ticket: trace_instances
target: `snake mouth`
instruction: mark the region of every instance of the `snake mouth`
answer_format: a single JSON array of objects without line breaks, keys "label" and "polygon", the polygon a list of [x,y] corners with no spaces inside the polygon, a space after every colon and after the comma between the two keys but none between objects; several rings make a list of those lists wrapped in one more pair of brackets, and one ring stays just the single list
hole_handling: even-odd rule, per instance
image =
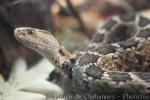
[{"label": "snake mouth", "polygon": [[20,35],[19,36],[20,32],[20,28],[16,28],[14,31],[14,35],[17,40],[18,40]]}]

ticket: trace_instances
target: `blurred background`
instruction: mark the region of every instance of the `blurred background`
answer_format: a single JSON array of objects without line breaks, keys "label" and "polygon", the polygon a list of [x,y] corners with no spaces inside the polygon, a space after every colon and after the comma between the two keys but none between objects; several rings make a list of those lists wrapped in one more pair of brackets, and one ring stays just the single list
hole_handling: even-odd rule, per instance
[{"label": "blurred background", "polygon": [[122,14],[130,12],[141,12],[149,17],[149,13],[147,13],[150,7],[150,1],[148,0],[0,0],[0,75],[1,73],[6,80],[7,80],[11,69],[11,67],[15,60],[19,57],[21,57],[25,59],[27,63],[28,67],[30,67],[37,63],[42,57],[38,54],[33,51],[28,49],[16,41],[13,34],[14,29],[18,27],[32,27],[46,30],[51,31],[56,38],[71,52],[76,52],[79,50],[84,50],[84,49],[91,38],[95,33],[99,24],[109,17],[116,14]]}]

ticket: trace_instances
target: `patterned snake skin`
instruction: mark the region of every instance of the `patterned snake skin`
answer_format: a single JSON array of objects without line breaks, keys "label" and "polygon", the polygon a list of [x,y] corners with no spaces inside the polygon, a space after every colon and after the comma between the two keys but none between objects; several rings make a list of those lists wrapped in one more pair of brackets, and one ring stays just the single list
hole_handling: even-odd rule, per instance
[{"label": "patterned snake skin", "polygon": [[[89,99],[95,100],[87,95],[91,95],[110,94],[121,95],[125,93],[144,94],[149,94],[150,92],[150,33],[150,20],[140,15],[131,14],[129,15],[115,16],[109,19],[102,25],[101,25],[99,29],[92,39],[85,51],[81,52],[79,56],[75,57],[75,58],[61,46],[53,36],[45,33],[49,33],[49,32],[42,30],[27,27],[23,28],[17,28],[15,31],[15,38],[26,46],[38,52],[49,59],[53,60],[54,63],[62,69],[68,74],[72,83],[72,86],[74,93],[79,94],[83,96],[82,100],[84,99],[91,100]],[[84,98],[85,94],[87,94],[85,98]],[[115,99],[114,97],[110,99]],[[74,100],[78,100],[77,98]]]}]

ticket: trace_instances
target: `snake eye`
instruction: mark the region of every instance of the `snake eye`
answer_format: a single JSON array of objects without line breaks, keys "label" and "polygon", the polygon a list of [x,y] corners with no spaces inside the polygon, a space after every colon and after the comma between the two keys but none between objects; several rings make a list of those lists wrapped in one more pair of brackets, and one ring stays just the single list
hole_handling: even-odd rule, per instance
[{"label": "snake eye", "polygon": [[24,36],[27,35],[23,32],[20,33]]},{"label": "snake eye", "polygon": [[33,34],[32,30],[28,30],[28,34],[31,35]]}]

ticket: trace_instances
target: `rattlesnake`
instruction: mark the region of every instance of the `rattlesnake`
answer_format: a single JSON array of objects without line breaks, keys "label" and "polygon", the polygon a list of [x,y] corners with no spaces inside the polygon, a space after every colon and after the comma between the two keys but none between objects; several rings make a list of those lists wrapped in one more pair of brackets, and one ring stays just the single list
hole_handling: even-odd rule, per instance
[{"label": "rattlesnake", "polygon": [[[43,30],[33,28],[25,27],[18,28],[14,31],[16,39],[23,44],[28,47],[38,52],[42,55],[47,58],[51,61],[58,67],[64,71],[69,77],[73,85],[72,87],[76,94],[81,94],[84,98],[85,94],[88,94],[85,99],[93,99],[88,95],[92,95],[109,94],[122,95],[125,93],[148,94],[150,93],[150,72],[149,74],[150,68],[150,53],[149,55],[150,47],[150,20],[138,14],[131,14],[127,15],[115,16],[109,19],[102,25],[101,25],[99,29],[90,42],[86,50],[82,52],[76,57],[71,54],[55,39],[50,32]],[[110,99],[116,99],[114,97]]]}]

